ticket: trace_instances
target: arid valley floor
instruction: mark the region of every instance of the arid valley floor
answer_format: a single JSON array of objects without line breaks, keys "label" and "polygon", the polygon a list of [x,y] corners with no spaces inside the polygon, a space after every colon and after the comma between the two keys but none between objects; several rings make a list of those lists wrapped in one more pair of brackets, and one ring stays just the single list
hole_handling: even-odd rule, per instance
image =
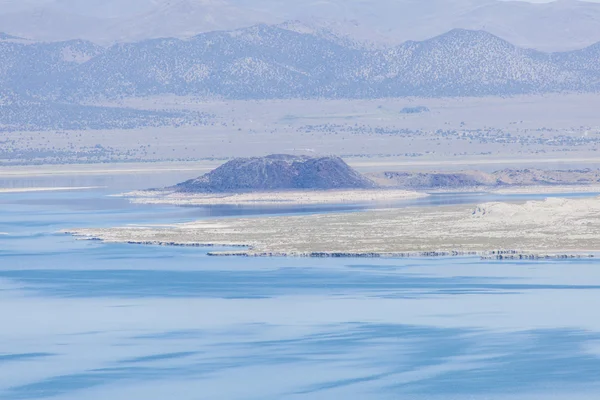
[{"label": "arid valley floor", "polygon": [[[277,153],[296,154],[329,154],[341,156],[360,170],[402,169],[461,168],[477,166],[488,170],[511,166],[555,168],[565,164],[573,168],[594,165],[600,145],[600,117],[596,111],[600,96],[593,94],[551,94],[535,96],[519,96],[504,98],[459,98],[437,99],[420,98],[365,100],[300,100],[232,101],[197,99],[186,97],[163,97],[127,100],[103,105],[126,106],[144,110],[178,109],[201,112],[210,116],[200,126],[159,127],[123,130],[47,131],[4,131],[0,140],[0,161],[3,166],[30,164],[127,163],[152,162],[145,167],[151,169],[155,162],[181,162],[192,166],[198,162],[217,164],[232,157],[253,156]],[[402,110],[425,106],[429,111],[418,113],[407,113]]]}]

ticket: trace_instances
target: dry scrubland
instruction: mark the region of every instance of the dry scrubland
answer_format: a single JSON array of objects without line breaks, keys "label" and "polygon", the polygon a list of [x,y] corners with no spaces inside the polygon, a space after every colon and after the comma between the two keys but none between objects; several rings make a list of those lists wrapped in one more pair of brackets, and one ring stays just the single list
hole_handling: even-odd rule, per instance
[{"label": "dry scrubland", "polygon": [[489,203],[478,205],[414,208],[322,215],[271,217],[214,220],[172,225],[150,226],[131,226],[101,229],[77,229],[69,232],[83,238],[126,243],[173,245],[222,245],[249,246],[249,250],[227,254],[308,256],[415,255],[432,252],[485,253],[498,250],[512,250],[526,254],[571,254],[600,251],[600,198],[586,199],[551,199],[521,203]]},{"label": "dry scrubland", "polygon": [[[134,107],[140,109],[181,109],[202,111],[215,116],[208,125],[196,127],[170,127],[123,130],[110,130],[23,132],[3,132],[0,142],[0,163],[6,165],[13,163],[69,163],[187,161],[192,162],[202,160],[213,162],[240,156],[255,156],[276,153],[330,154],[342,156],[352,165],[364,171],[380,170],[384,168],[462,168],[466,165],[482,166],[491,170],[504,166],[541,164],[548,168],[555,168],[566,162],[570,167],[585,166],[597,161],[600,144],[600,115],[596,110],[600,95],[586,94],[557,95],[504,98],[398,99],[358,100],[301,100],[235,101],[209,100],[184,97],[167,97],[124,100],[112,105]],[[412,114],[401,113],[404,107],[426,106],[430,112]]]}]

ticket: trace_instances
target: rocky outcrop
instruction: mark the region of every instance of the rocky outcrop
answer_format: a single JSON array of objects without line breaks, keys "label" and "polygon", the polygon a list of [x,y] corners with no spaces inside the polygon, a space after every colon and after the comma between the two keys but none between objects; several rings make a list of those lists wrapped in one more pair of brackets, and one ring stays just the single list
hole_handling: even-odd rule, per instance
[{"label": "rocky outcrop", "polygon": [[233,193],[267,191],[288,190],[370,189],[378,186],[351,168],[340,157],[315,157],[284,155],[271,155],[266,157],[246,158],[239,158],[228,162],[213,171],[198,178],[187,181],[170,188],[178,192],[191,193]]}]

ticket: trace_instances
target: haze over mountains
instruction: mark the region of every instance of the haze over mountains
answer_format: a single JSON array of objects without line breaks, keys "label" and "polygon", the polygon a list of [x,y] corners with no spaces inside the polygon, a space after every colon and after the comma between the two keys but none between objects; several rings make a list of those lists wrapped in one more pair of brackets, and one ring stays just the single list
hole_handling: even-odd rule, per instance
[{"label": "haze over mountains", "polygon": [[103,45],[126,41],[137,41],[150,38],[169,37],[187,38],[203,32],[238,29],[260,23],[277,24],[292,20],[298,20],[317,29],[327,29],[338,35],[350,37],[354,40],[382,45],[397,45],[408,40],[424,40],[456,28],[488,31],[518,46],[547,51],[560,51],[578,49],[600,41],[600,3],[564,0],[540,4],[515,1],[483,0],[337,0],[300,2],[273,0],[63,0],[0,0],[0,31],[27,38],[50,41],[74,39],[86,39]]},{"label": "haze over mountains", "polygon": [[260,25],[249,28],[226,32],[213,32],[199,35],[187,40],[159,39],[126,44],[118,44],[106,49],[82,40],[52,43],[22,43],[12,40],[0,41],[0,94],[6,103],[10,99],[78,103],[98,100],[168,94],[220,97],[238,99],[299,98],[368,98],[418,96],[427,97],[501,95],[571,91],[595,92],[600,89],[600,44],[572,52],[550,54],[519,48],[491,34],[481,31],[455,30],[422,42],[407,42],[402,45],[382,50],[373,50],[355,47],[316,32],[305,33],[276,26]]},{"label": "haze over mountains", "polygon": [[[503,96],[557,92],[600,92],[600,4],[566,0],[545,4],[488,0],[405,0],[293,2],[268,0],[135,0],[124,2],[113,0],[0,0],[0,63],[0,130],[70,129],[76,119],[78,128],[95,127],[163,126],[173,124],[206,124],[206,115],[175,112],[153,113],[95,107],[98,101],[147,96],[174,95],[235,99],[352,98],[474,96]],[[574,50],[547,52],[526,48],[569,48]],[[452,29],[457,26],[486,29]]]}]

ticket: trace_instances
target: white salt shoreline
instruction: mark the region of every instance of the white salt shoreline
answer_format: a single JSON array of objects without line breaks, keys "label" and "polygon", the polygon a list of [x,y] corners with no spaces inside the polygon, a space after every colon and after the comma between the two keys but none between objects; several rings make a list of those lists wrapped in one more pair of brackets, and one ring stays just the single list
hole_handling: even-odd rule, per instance
[{"label": "white salt shoreline", "polygon": [[263,192],[228,194],[191,194],[160,191],[156,192],[150,191],[142,191],[126,193],[120,196],[129,198],[130,202],[136,204],[161,204],[191,206],[198,205],[307,205],[374,202],[384,202],[406,200],[427,197],[429,194],[402,190],[385,190],[342,190],[320,191],[297,191]]},{"label": "white salt shoreline", "polygon": [[85,190],[98,189],[103,187],[95,186],[88,187],[46,187],[24,188],[0,188],[0,194],[5,193],[22,193],[37,192],[60,191],[66,191]]},{"label": "white salt shoreline", "polygon": [[517,186],[491,190],[492,193],[501,194],[555,194],[578,193],[600,193],[600,185],[558,185],[554,186],[544,185],[539,185],[535,186]]},{"label": "white salt shoreline", "polygon": [[591,257],[600,252],[600,245],[597,240],[600,223],[600,199],[559,199],[552,198],[542,201],[530,201],[522,203],[491,202],[478,205],[442,206],[438,208],[396,209],[368,211],[351,213],[226,219],[157,226],[130,226],[111,228],[77,229],[64,232],[84,239],[118,243],[182,246],[242,246],[248,249],[240,251],[215,252],[210,255],[252,256],[331,257],[408,257],[460,255],[474,255],[502,259],[521,259]]}]

